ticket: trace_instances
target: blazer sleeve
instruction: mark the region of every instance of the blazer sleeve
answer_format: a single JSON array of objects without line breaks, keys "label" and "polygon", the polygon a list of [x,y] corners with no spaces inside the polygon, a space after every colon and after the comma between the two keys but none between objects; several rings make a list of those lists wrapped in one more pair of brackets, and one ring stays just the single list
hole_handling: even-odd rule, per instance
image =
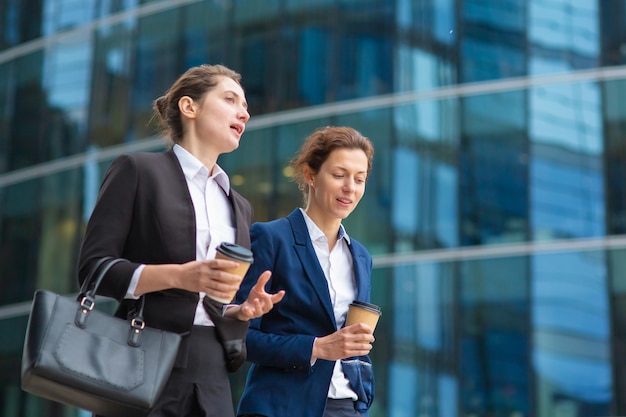
[{"label": "blazer sleeve", "polygon": [[[138,183],[138,170],[136,164],[130,156],[126,155],[116,158],[108,169],[100,189],[96,203],[87,225],[80,251],[78,275],[79,282],[81,286],[92,267],[100,259],[105,256],[122,257],[126,240],[133,218],[133,209]],[[115,265],[107,274],[107,279],[103,280],[98,292],[103,295],[121,300],[126,293],[132,274],[139,264],[130,262],[123,262]]]},{"label": "blazer sleeve", "polygon": [[[287,319],[277,311],[281,308],[281,303],[290,303],[289,298],[295,295],[287,293],[284,299],[265,315],[251,321],[246,343],[248,356],[247,360],[256,364],[293,370],[310,368],[311,355],[315,336],[306,334],[285,333],[281,331],[281,322]],[[239,304],[245,300],[260,274],[267,270],[272,271],[272,276],[267,286],[272,293],[282,289],[279,283],[281,273],[280,266],[276,262],[279,248],[277,244],[281,235],[283,240],[289,231],[276,228],[277,222],[268,223],[254,223],[251,229],[251,246],[254,256],[254,261],[241,286],[236,299]]]}]

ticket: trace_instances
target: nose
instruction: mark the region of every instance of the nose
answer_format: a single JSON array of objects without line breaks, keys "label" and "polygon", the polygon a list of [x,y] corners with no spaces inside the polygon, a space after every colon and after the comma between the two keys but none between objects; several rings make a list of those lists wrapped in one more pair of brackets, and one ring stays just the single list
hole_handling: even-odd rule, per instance
[{"label": "nose", "polygon": [[250,119],[250,115],[247,109],[247,108],[242,106],[240,109],[238,116],[239,119],[245,123]]},{"label": "nose", "polygon": [[345,192],[352,192],[356,189],[355,182],[356,184],[355,179],[348,176],[347,175],[346,180],[344,183],[344,187],[343,187]]}]

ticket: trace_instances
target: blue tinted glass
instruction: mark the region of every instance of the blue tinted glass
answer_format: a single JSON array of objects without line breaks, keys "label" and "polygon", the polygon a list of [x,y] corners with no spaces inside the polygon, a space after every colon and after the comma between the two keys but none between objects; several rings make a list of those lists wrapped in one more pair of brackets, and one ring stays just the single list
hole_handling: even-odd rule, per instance
[{"label": "blue tinted glass", "polygon": [[576,83],[532,88],[529,93],[529,134],[532,142],[531,151],[530,179],[531,185],[530,207],[532,215],[535,239],[599,236],[603,234],[605,229],[603,172],[603,161],[601,155],[603,147],[599,87],[594,83]]},{"label": "blue tinted glass", "polygon": [[[532,55],[548,57],[552,59],[565,61],[574,68],[587,67],[593,66],[600,49],[600,33],[598,23],[599,3],[593,0],[567,1],[563,0],[548,2],[541,0],[532,0],[528,2],[529,24],[528,32],[529,40],[532,46]],[[572,54],[558,54],[557,51],[566,51]]]},{"label": "blue tinted glass", "polygon": [[464,100],[463,108],[466,133],[460,151],[460,195],[461,223],[460,228],[463,244],[471,244],[521,241],[525,240],[528,217],[527,198],[528,189],[527,168],[527,146],[522,128],[525,112],[522,93],[513,92],[474,97]]},{"label": "blue tinted glass", "polygon": [[532,315],[533,337],[533,369],[537,376],[537,396],[554,399],[549,403],[537,403],[537,413],[542,415],[562,407],[571,407],[584,415],[610,415],[612,385],[610,365],[610,347],[605,254],[597,252],[535,255],[532,259]]},{"label": "blue tinted glass", "polygon": [[506,411],[513,409],[524,415],[528,414],[529,405],[527,401],[530,388],[529,375],[522,370],[530,365],[528,354],[529,336],[527,332],[529,316],[528,307],[527,260],[523,257],[468,261],[461,264],[459,304],[460,336],[459,334],[461,393],[462,408],[466,413],[505,415]]}]

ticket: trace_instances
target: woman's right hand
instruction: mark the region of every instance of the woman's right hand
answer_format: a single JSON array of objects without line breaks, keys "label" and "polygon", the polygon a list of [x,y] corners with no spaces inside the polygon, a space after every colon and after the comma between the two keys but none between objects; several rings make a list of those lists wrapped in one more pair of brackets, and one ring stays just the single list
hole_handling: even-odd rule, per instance
[{"label": "woman's right hand", "polygon": [[191,261],[181,265],[175,264],[147,265],[142,272],[135,293],[136,297],[151,292],[174,288],[184,289],[193,292],[204,292],[213,297],[223,299],[231,297],[239,288],[242,279],[238,276],[223,270],[237,267],[237,262],[223,259],[213,259],[200,261]]},{"label": "woman's right hand", "polygon": [[238,290],[242,280],[242,277],[225,271],[226,269],[237,268],[238,262],[224,259],[211,259],[213,260],[193,261],[181,265],[181,272],[179,280],[179,288],[194,292],[204,292],[210,296],[221,299],[226,299],[230,297]]},{"label": "woman's right hand", "polygon": [[374,343],[373,329],[367,325],[362,323],[358,323],[343,328],[327,336],[316,338],[313,346],[312,359],[338,360],[355,356],[363,356],[369,354],[372,348],[371,342]]}]

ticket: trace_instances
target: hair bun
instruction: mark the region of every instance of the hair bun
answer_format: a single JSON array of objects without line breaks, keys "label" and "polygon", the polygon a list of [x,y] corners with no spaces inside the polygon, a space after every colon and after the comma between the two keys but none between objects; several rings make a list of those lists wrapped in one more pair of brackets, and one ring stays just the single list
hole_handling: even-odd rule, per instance
[{"label": "hair bun", "polygon": [[167,97],[165,96],[161,96],[154,100],[154,107],[161,117],[164,117],[166,114],[167,104],[166,106]]}]

